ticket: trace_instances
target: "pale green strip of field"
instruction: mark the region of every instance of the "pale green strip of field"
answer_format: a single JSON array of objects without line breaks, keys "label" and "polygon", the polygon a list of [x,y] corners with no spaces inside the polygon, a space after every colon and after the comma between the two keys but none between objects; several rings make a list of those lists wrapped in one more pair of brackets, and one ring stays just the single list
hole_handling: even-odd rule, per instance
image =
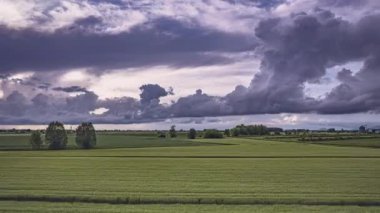
[{"label": "pale green strip of field", "polygon": [[[45,150],[41,151],[0,151],[0,157],[83,157],[87,156],[98,157],[126,157],[131,156],[162,157],[167,156],[190,157],[258,157],[262,156],[267,157],[311,157],[376,157],[380,157],[380,149],[355,147],[324,146],[320,145],[303,143],[285,142],[266,141],[262,139],[248,138],[203,139],[199,139],[189,142],[183,139],[167,139],[162,140],[158,138],[149,138],[130,136],[125,136],[122,138],[118,138],[116,142],[114,136],[110,136],[107,142],[107,138],[103,138],[103,146],[107,146],[108,143],[115,143],[119,146],[128,146],[128,144],[140,144],[142,148],[114,148],[87,150],[69,150],[49,151]],[[185,144],[187,143],[196,143],[194,144]]]},{"label": "pale green strip of field", "polygon": [[370,207],[348,206],[316,206],[294,205],[182,205],[178,204],[172,205],[121,205],[99,204],[73,203],[59,203],[37,202],[24,202],[4,201],[0,201],[0,212],[22,212],[33,213],[50,212],[54,213],[61,212],[98,213],[96,212],[117,213],[127,212],[144,213],[158,213],[162,212],[169,213],[191,213],[189,212],[206,213],[212,212],[221,213],[232,213],[236,212],[243,213],[252,213],[257,212],[264,213],[276,213],[280,212],[287,213],[292,213],[296,212],[309,213],[321,212],[330,213],[371,213],[380,212],[380,207]]}]

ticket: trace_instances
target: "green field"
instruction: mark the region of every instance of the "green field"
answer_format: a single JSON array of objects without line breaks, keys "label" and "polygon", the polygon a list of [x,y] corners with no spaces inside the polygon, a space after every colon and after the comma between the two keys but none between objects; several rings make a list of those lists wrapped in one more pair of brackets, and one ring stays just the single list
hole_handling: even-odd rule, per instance
[{"label": "green field", "polygon": [[[336,135],[333,137],[321,137],[315,136],[313,137],[317,139],[312,141],[300,141],[301,136],[296,136],[274,137],[264,137],[265,139],[270,140],[276,141],[293,142],[308,143],[324,145],[346,146],[361,147],[363,147],[380,148],[380,136],[376,135],[372,135],[366,136],[368,135],[358,136],[336,136]],[[337,138],[342,138],[339,140],[335,138]],[[317,140],[320,138],[322,138],[321,140]]]},{"label": "green field", "polygon": [[[96,148],[132,148],[155,147],[187,146],[211,145],[215,145],[215,143],[201,143],[194,141],[187,140],[182,137],[173,139],[165,139],[155,137],[152,134],[148,135],[137,135],[133,134],[127,136],[123,134],[99,134],[97,138],[98,142]],[[0,135],[0,150],[31,150],[31,147],[29,143],[29,135],[25,134],[12,134],[6,135]],[[77,147],[75,144],[75,135],[69,135],[67,149],[76,149]]]},{"label": "green field", "polygon": [[0,201],[0,211],[14,211],[39,212],[43,211],[71,212],[75,210],[83,212],[105,211],[114,212],[132,211],[137,212],[281,212],[380,212],[380,148],[333,146],[305,143],[276,141],[260,138],[197,139],[191,141],[183,138],[175,139],[160,139],[152,135],[100,134],[98,138],[98,149],[84,150],[75,149],[72,137],[70,144],[71,150],[51,150],[30,151],[27,142],[28,138],[24,135],[13,136],[9,135],[0,136]]}]

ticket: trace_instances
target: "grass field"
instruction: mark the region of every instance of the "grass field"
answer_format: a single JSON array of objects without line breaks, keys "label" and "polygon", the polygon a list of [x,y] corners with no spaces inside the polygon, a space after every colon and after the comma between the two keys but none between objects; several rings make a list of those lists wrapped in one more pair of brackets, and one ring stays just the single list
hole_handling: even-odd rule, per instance
[{"label": "grass field", "polygon": [[[61,211],[103,212],[102,209],[112,212],[122,212],[128,210],[136,212],[276,212],[311,212],[315,211],[332,212],[380,212],[380,149],[373,148],[332,146],[304,143],[270,141],[259,138],[199,139],[192,141],[184,139],[159,139],[153,136],[121,135],[98,135],[99,148],[92,150],[78,150],[38,151],[22,150],[27,148],[27,136],[0,136],[0,176],[0,211],[15,211],[27,209],[27,212]],[[14,147],[12,140],[19,144],[19,151],[8,151],[10,147]]]},{"label": "grass field", "polygon": [[263,137],[269,140],[279,141],[290,142],[311,143],[314,144],[327,145],[344,146],[363,147],[380,148],[380,137],[377,135],[367,136],[366,135],[356,138],[349,138],[341,140],[338,140],[333,137],[331,139],[327,140],[302,141],[299,141],[300,137],[301,136],[275,137]]},{"label": "grass field", "polygon": [[[152,135],[139,135],[133,134],[127,136],[123,134],[99,134],[97,138],[97,144],[96,148],[132,148],[155,147],[185,146],[213,145],[215,143],[201,143],[194,141],[187,140],[183,137],[172,139],[165,139],[155,137],[151,134]],[[29,139],[30,135],[26,134],[17,134],[12,135],[10,134],[8,135],[0,135],[0,150],[31,150],[31,147],[29,143]],[[77,147],[75,144],[75,135],[69,135],[67,149],[76,149]]]},{"label": "grass field", "polygon": [[213,212],[224,213],[232,213],[236,212],[243,213],[261,212],[276,213],[280,212],[285,213],[299,212],[306,213],[324,212],[327,213],[341,213],[345,212],[354,213],[374,213],[379,212],[379,207],[343,206],[316,206],[294,205],[190,205],[181,205],[177,204],[171,205],[123,205],[101,204],[71,203],[32,202],[0,201],[0,212],[26,212],[30,213],[51,212],[72,212],[91,213],[95,212],[118,213],[128,212],[141,213],[165,212],[166,213],[188,213],[192,212],[203,213]]}]

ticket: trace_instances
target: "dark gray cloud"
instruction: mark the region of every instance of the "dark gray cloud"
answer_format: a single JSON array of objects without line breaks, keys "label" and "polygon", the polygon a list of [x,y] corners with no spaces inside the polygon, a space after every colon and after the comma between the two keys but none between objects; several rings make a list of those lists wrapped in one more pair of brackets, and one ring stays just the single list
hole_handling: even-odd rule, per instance
[{"label": "dark gray cloud", "polygon": [[28,102],[27,98],[24,95],[17,91],[13,91],[4,101],[3,99],[0,103],[0,111],[2,115],[7,116],[21,116],[25,113]]},{"label": "dark gray cloud", "polygon": [[103,101],[99,101],[98,106],[99,107],[108,109],[108,111],[104,113],[104,116],[109,116],[117,118],[125,118],[125,120],[134,120],[139,116],[139,112],[141,104],[139,100],[129,97],[123,97],[121,98],[117,98],[107,99]]},{"label": "dark gray cloud", "polygon": [[[320,9],[316,9],[313,14],[299,14],[283,19],[278,18],[261,21],[256,30],[256,35],[262,43],[260,50],[263,56],[260,73],[256,74],[249,87],[245,89],[240,87],[227,96],[228,104],[233,107],[233,112],[239,114],[262,113],[299,112],[344,113],[362,112],[376,110],[379,106],[378,98],[375,94],[379,93],[380,89],[378,85],[379,79],[379,62],[378,51],[380,43],[380,33],[379,29],[371,27],[380,21],[380,16],[371,16],[365,17],[357,23],[350,23],[334,16],[331,12]],[[345,79],[343,83],[332,91],[325,100],[316,100],[306,97],[303,84],[317,82],[326,74],[326,69],[332,66],[346,63],[354,60],[365,60],[365,66],[355,76],[349,76],[346,70],[337,75],[340,80]]]},{"label": "dark gray cloud", "polygon": [[98,99],[98,97],[95,93],[91,92],[87,92],[84,94],[73,97],[70,97],[66,99],[67,103],[67,111],[71,112],[70,111],[82,113],[87,113],[90,111],[94,110],[96,107]]},{"label": "dark gray cloud", "polygon": [[[231,60],[218,53],[236,53],[255,49],[255,55],[261,59],[260,71],[256,74],[248,86],[237,86],[234,91],[224,96],[212,96],[197,90],[195,94],[180,98],[172,104],[162,104],[159,99],[173,93],[157,84],[148,84],[140,87],[140,100],[128,97],[99,100],[98,95],[81,86],[55,87],[51,91],[62,91],[66,93],[78,92],[83,93],[74,97],[55,97],[51,94],[38,94],[33,97],[28,97],[16,90],[0,100],[0,123],[30,122],[35,123],[61,119],[65,122],[74,122],[90,120],[109,123],[128,123],[145,122],[176,117],[193,117],[256,114],[291,113],[307,113],[336,114],[366,112],[380,113],[380,28],[376,27],[380,21],[380,15],[372,14],[364,15],[357,21],[348,21],[321,7],[310,12],[293,14],[288,17],[267,18],[259,22],[254,32],[250,35],[227,33],[189,24],[171,19],[157,19],[135,27],[130,31],[116,34],[95,34],[93,29],[103,24],[102,18],[90,17],[78,21],[74,24],[51,33],[42,32],[31,29],[14,30],[4,27],[0,27],[0,63],[1,79],[8,79],[10,72],[21,70],[48,71],[79,67],[93,67],[94,71],[102,72],[106,68],[149,66],[162,64],[172,66],[195,66],[224,63]],[[305,83],[322,83],[328,68],[345,64],[354,61],[363,61],[365,65],[356,73],[346,68],[336,73],[339,84],[322,99],[309,98],[305,92]],[[336,7],[354,7],[357,3],[353,1],[323,0],[320,5],[332,5]],[[41,81],[25,81],[21,79],[13,79],[18,83],[48,90],[51,86]],[[99,115],[88,113],[98,108],[105,108],[109,111]]]},{"label": "dark gray cloud", "polygon": [[145,84],[147,85],[143,85],[139,88],[141,91],[140,97],[142,105],[143,104],[148,104],[152,102],[153,101],[158,101],[159,103],[159,98],[162,97],[164,97],[168,95],[173,95],[173,89],[171,88],[167,91],[162,87],[157,84]]},{"label": "dark gray cloud", "polygon": [[121,68],[141,66],[160,65],[160,64],[178,67],[226,63],[232,60],[218,54],[208,54],[212,52],[238,52],[253,49],[254,41],[248,36],[240,34],[225,33],[196,26],[190,26],[170,18],[161,18],[136,27],[129,32],[124,32],[116,34],[102,34],[92,33],[92,28],[102,23],[100,18],[89,17],[78,21],[71,26],[60,29],[52,33],[41,32],[30,29],[17,30],[8,28],[0,25],[0,72],[7,73],[22,70],[49,71],[80,67],[91,67],[100,72],[107,68]]},{"label": "dark gray cloud", "polygon": [[68,87],[55,87],[51,89],[55,91],[60,91],[68,93],[77,92],[82,92],[87,93],[88,91],[88,90],[82,87],[78,86],[72,86]]},{"label": "dark gray cloud", "polygon": [[198,89],[195,94],[185,97],[179,98],[178,101],[171,106],[171,110],[172,114],[176,117],[191,117],[208,116],[223,115],[230,114],[231,112],[230,108],[223,102],[223,98],[219,97],[211,96],[203,93],[202,90]]},{"label": "dark gray cloud", "polygon": [[370,1],[371,0],[320,0],[321,6],[336,7],[346,7],[350,6],[357,7],[363,7],[367,5]]}]

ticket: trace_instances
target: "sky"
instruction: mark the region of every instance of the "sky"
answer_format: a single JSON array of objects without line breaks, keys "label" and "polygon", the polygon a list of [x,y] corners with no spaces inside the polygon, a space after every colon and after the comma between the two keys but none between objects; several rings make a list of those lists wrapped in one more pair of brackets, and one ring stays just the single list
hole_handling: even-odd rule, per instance
[{"label": "sky", "polygon": [[157,128],[174,124],[184,128],[195,126],[202,128],[227,128],[240,123],[259,123],[287,128],[355,128],[360,125],[380,126],[380,26],[380,1],[376,0],[202,0],[196,1],[174,0],[50,0],[0,0],[0,125],[44,124],[56,120],[71,124],[89,121],[99,124],[128,124],[132,128]]}]

